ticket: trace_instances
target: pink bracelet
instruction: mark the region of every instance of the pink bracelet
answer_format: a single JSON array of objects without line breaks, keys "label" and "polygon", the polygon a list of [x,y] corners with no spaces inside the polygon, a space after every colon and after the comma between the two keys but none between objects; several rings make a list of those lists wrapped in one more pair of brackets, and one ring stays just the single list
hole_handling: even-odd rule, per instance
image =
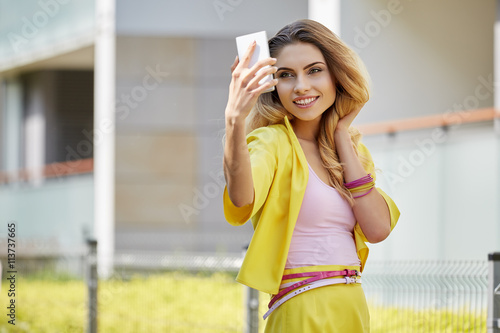
[{"label": "pink bracelet", "polygon": [[352,189],[360,186],[374,181],[370,174],[368,174],[368,175],[358,179],[351,182],[347,183],[344,184],[347,189]]}]

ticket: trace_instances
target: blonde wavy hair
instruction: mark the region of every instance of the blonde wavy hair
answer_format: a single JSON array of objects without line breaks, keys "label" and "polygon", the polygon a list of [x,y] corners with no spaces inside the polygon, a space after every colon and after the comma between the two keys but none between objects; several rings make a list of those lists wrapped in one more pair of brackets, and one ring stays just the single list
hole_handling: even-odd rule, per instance
[{"label": "blonde wavy hair", "polygon": [[[342,165],[339,160],[335,147],[334,133],[339,119],[345,116],[354,110],[363,106],[369,100],[369,77],[364,65],[356,53],[349,48],[340,38],[322,24],[312,20],[305,19],[296,21],[283,27],[277,34],[268,41],[271,57],[277,57],[282,49],[288,45],[298,43],[308,43],[317,47],[324,57],[336,89],[336,98],[332,107],[325,111],[322,116],[318,141],[321,158],[324,166],[328,171],[331,183],[352,206],[354,202],[350,193],[344,186]],[[281,104],[277,89],[270,93],[265,93],[260,96],[256,104],[247,118],[246,128],[247,134],[260,127],[276,124],[283,124],[286,115],[292,121],[294,117]],[[350,126],[349,131],[354,149],[358,155],[357,149],[361,134],[356,128]]]}]

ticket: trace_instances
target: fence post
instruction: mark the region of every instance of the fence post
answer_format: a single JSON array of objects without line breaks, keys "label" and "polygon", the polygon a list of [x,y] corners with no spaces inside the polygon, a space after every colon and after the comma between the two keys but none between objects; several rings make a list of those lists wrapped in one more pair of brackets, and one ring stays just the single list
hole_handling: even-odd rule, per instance
[{"label": "fence post", "polygon": [[247,324],[246,333],[258,333],[259,329],[259,291],[249,287],[246,287],[247,291]]},{"label": "fence post", "polygon": [[[246,318],[245,333],[258,333],[259,329],[259,291],[249,287],[245,287],[246,291]],[[243,258],[244,258],[249,245],[243,247]]]},{"label": "fence post", "polygon": [[500,333],[500,251],[495,253],[490,253],[488,256],[489,265],[488,282],[488,304],[487,327],[487,333]]},{"label": "fence post", "polygon": [[88,296],[88,320],[87,333],[97,333],[97,289],[98,285],[97,266],[97,241],[93,239],[88,239],[87,243],[89,250],[87,258],[87,274]]}]

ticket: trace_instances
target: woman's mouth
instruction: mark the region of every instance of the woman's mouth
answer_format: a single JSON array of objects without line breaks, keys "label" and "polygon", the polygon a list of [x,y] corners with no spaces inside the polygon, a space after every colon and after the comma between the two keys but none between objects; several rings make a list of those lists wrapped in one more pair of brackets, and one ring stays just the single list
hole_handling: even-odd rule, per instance
[{"label": "woman's mouth", "polygon": [[313,97],[308,97],[298,98],[294,100],[292,102],[300,108],[307,108],[313,105],[319,97],[320,96],[317,96]]}]

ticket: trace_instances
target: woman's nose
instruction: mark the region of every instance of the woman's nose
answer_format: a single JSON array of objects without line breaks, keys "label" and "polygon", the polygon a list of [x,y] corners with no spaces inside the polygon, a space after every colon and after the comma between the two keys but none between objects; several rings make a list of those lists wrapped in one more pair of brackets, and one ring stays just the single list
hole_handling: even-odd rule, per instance
[{"label": "woman's nose", "polygon": [[296,83],[294,88],[294,92],[297,94],[303,94],[308,91],[310,90],[310,83],[307,77],[303,75],[299,75],[296,80]]}]

